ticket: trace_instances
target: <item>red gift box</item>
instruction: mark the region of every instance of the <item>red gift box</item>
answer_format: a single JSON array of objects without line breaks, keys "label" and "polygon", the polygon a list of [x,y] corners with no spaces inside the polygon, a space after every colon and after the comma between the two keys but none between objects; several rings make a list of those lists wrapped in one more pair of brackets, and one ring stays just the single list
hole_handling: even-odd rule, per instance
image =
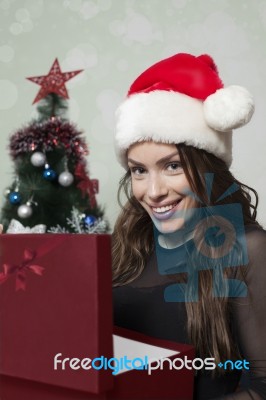
[{"label": "red gift box", "polygon": [[[78,359],[104,357],[109,360],[113,355],[112,318],[110,235],[56,235],[11,234],[0,236],[1,265],[0,270],[0,371],[1,377],[0,400],[40,400],[131,399],[192,399],[193,383],[193,372],[185,369],[179,371],[167,369],[153,371],[149,376],[146,370],[131,370],[114,376],[111,369],[82,369],[72,370],[67,362],[64,368],[54,369],[54,356],[59,353],[61,359],[66,357]],[[173,350],[181,358],[186,356],[191,359],[195,356],[192,347],[147,337],[138,333],[115,328],[116,335],[144,343]]]},{"label": "red gift box", "polygon": [[112,354],[112,325],[110,237],[106,235],[55,235],[12,234],[0,236],[1,267],[0,286],[0,336],[1,344],[0,373],[5,375],[96,393],[110,389],[113,384],[111,376],[104,371],[92,371],[88,380],[88,371],[82,370],[77,375],[70,370],[62,371],[53,369],[53,359],[58,352],[68,357],[80,357],[85,353],[93,357],[103,354],[110,358]]}]

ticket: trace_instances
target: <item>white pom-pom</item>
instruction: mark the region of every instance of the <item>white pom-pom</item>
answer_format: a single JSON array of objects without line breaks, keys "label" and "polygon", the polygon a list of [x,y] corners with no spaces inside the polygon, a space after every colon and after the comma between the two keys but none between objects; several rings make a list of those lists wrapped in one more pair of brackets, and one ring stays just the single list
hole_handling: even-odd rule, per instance
[{"label": "white pom-pom", "polygon": [[203,107],[205,119],[208,125],[215,130],[225,132],[243,126],[249,122],[254,112],[254,101],[252,95],[244,87],[233,85],[226,88],[220,89],[208,97],[203,104]]}]

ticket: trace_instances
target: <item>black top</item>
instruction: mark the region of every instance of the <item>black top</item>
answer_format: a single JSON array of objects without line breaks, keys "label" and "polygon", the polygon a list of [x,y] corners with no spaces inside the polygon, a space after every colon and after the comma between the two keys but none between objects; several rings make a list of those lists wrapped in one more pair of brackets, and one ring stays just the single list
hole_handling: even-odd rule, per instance
[{"label": "black top", "polygon": [[[239,391],[239,382],[242,372],[238,370],[228,371],[225,375],[212,377],[210,371],[201,370],[195,378],[194,400],[220,399],[241,400],[259,400],[266,399],[266,232],[259,227],[249,227],[246,231],[246,237],[248,261],[245,277],[245,283],[247,287],[247,294],[243,297],[235,297],[232,301],[231,323],[234,337],[240,349],[242,357],[248,361],[250,369]],[[159,273],[156,253],[154,252],[140,277],[129,284],[113,288],[114,310],[114,324],[125,328],[134,330],[157,338],[175,341],[181,343],[189,343],[186,328],[187,315],[184,301],[165,301],[165,289],[174,283],[170,275]],[[243,277],[238,268],[234,267],[232,271],[232,277],[243,281]]]}]

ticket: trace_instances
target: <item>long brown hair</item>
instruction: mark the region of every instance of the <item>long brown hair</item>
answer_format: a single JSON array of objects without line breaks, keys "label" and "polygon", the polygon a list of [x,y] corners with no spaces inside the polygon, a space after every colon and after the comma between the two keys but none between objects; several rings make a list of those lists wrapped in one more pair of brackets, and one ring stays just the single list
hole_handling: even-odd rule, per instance
[{"label": "long brown hair", "polygon": [[[113,239],[113,286],[120,286],[131,282],[141,274],[149,257],[154,249],[153,226],[151,219],[147,213],[132,194],[131,187],[130,170],[125,175],[120,182],[118,194],[118,199],[122,209],[114,228]],[[225,360],[238,355],[238,350],[233,342],[230,332],[229,316],[230,310],[230,302],[228,296],[213,297],[212,284],[213,274],[211,270],[207,269],[199,273],[199,301],[185,301],[187,316],[187,329],[190,341],[195,347],[199,356],[213,357],[217,360]],[[242,205],[244,224],[257,224],[256,219],[258,196],[255,190],[235,179],[224,161],[206,151],[182,144],[177,145],[181,162],[184,172],[192,190],[206,207],[210,206],[233,184],[238,184],[238,190],[223,199],[219,204],[238,203]],[[209,199],[206,192],[204,173],[214,173],[211,199]],[[121,195],[123,191],[126,195],[127,201],[125,205],[121,204]],[[185,277],[181,274],[179,278],[181,282]],[[253,192],[254,199],[250,196]]]}]

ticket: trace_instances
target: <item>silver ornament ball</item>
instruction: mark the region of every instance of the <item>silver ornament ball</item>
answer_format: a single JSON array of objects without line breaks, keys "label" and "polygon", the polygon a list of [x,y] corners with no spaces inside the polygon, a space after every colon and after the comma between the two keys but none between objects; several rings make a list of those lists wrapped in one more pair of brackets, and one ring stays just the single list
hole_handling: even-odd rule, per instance
[{"label": "silver ornament ball", "polygon": [[74,179],[73,175],[69,172],[68,171],[64,171],[59,175],[58,180],[61,186],[67,187],[71,185],[73,183]]},{"label": "silver ornament ball", "polygon": [[32,214],[33,210],[32,212],[32,207],[30,205],[24,204],[19,206],[17,212],[19,217],[22,218],[29,218]]},{"label": "silver ornament ball", "polygon": [[31,157],[31,159],[30,159],[33,166],[38,167],[44,166],[46,162],[46,157],[44,153],[40,152],[34,152]]},{"label": "silver ornament ball", "polygon": [[4,196],[7,198],[11,192],[12,191],[8,188],[4,190]]}]

